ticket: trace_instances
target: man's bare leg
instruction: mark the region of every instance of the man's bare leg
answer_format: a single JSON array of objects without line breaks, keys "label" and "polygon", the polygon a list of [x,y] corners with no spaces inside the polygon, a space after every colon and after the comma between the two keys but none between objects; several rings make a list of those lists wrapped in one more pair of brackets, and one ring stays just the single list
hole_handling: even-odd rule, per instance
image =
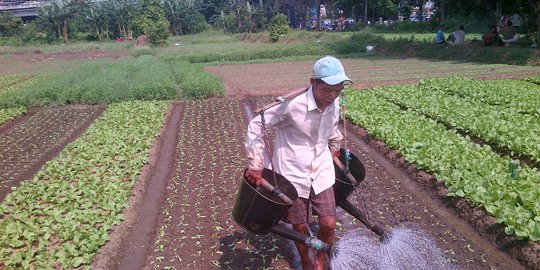
[{"label": "man's bare leg", "polygon": [[[324,242],[328,244],[332,244],[334,237],[334,233],[336,222],[335,216],[327,216],[319,218],[319,227],[318,238]],[[328,258],[327,253],[323,251],[321,251],[316,254],[313,270],[323,270],[326,262]]]},{"label": "man's bare leg", "polygon": [[[312,270],[313,268],[313,264],[310,258],[309,257],[309,249],[306,245],[296,242],[296,246],[298,250],[301,259],[302,265],[303,270]],[[294,224],[293,227],[294,230],[304,235],[309,235],[308,230],[308,226],[305,224]]]}]

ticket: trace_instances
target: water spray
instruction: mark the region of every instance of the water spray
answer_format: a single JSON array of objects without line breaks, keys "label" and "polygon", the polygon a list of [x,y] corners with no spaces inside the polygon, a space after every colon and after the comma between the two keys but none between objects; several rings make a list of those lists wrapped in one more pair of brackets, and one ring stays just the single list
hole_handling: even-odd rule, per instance
[{"label": "water spray", "polygon": [[333,186],[337,205],[361,222],[369,229],[379,236],[378,241],[372,237],[367,236],[358,230],[349,232],[333,245],[333,249],[331,257],[331,265],[333,270],[350,269],[454,269],[433,241],[426,236],[418,229],[405,228],[404,226],[388,229],[384,226],[370,220],[365,213],[354,206],[347,198],[365,178],[365,171],[361,162],[352,154],[347,155],[346,150],[340,148],[341,158],[334,158],[334,165],[336,176],[336,182]]}]

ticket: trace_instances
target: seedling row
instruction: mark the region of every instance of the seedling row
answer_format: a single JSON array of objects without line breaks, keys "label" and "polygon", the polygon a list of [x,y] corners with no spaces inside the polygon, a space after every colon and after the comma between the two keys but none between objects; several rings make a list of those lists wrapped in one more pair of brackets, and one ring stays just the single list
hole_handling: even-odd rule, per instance
[{"label": "seedling row", "polygon": [[501,156],[493,151],[487,146],[482,146],[472,142],[469,138],[462,136],[420,113],[410,110],[402,110],[399,106],[380,97],[377,92],[385,90],[380,88],[366,91],[348,91],[348,115],[354,123],[365,128],[373,135],[383,140],[391,147],[400,151],[408,161],[416,164],[420,168],[429,171],[439,180],[445,182],[449,190],[448,195],[464,197],[473,203],[484,206],[487,211],[495,216],[499,222],[504,223],[506,233],[538,241],[540,237],[539,189],[540,175],[537,169],[522,165],[518,175],[514,177],[508,170],[508,166],[511,161],[509,157]]},{"label": "seedling row", "polygon": [[[537,148],[540,143],[540,118],[535,114],[526,113],[508,103],[504,105],[494,105],[485,103],[483,98],[457,95],[447,92],[446,89],[456,89],[451,86],[454,80],[434,80],[415,85],[410,85],[387,87],[374,92],[382,97],[405,108],[413,110],[442,122],[453,127],[466,131],[493,144],[503,146],[520,155],[529,157],[536,162],[540,161],[540,153]],[[467,86],[461,85],[461,89],[478,89],[478,93],[487,92],[486,86],[492,91],[497,91],[488,85],[484,86],[479,81]],[[515,97],[531,98],[536,90],[523,88],[520,93],[515,93]],[[465,90],[469,94],[475,90]],[[536,98],[539,102],[540,109],[540,99]]]},{"label": "seedling row", "polygon": [[57,158],[47,163],[31,180],[24,183],[8,195],[0,206],[0,255],[0,259],[6,268],[29,268],[44,269],[88,266],[91,260],[98,250],[109,238],[109,229],[123,220],[121,210],[127,207],[127,200],[131,193],[131,188],[141,168],[148,158],[148,152],[163,123],[168,101],[156,102],[128,102],[111,105],[104,115],[93,124],[84,135],[66,147]]}]

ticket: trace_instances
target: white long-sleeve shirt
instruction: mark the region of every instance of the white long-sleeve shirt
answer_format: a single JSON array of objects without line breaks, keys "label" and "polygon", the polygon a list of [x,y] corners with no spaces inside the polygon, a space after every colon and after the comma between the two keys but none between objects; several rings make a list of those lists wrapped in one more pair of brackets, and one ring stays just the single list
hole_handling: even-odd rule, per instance
[{"label": "white long-sleeve shirt", "polygon": [[[272,169],[283,176],[294,185],[300,198],[308,198],[312,187],[316,195],[317,194],[332,186],[335,181],[335,176],[332,158],[330,150],[339,150],[339,144],[343,137],[338,129],[339,113],[339,100],[337,99],[323,111],[319,110],[316,104],[311,86],[307,92],[268,109],[264,113],[265,124],[267,128],[275,128],[275,143],[272,161]],[[260,114],[249,122],[245,147],[249,161],[248,168],[258,170],[262,170],[265,162],[263,153],[264,145],[261,117]]]}]

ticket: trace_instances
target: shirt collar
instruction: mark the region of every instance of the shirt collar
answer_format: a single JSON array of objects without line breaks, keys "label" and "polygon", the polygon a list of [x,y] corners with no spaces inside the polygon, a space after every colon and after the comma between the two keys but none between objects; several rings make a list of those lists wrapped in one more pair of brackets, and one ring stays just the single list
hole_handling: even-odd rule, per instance
[{"label": "shirt collar", "polygon": [[307,92],[307,110],[310,111],[315,110],[319,110],[315,101],[315,98],[314,98],[312,86],[310,86]]}]

